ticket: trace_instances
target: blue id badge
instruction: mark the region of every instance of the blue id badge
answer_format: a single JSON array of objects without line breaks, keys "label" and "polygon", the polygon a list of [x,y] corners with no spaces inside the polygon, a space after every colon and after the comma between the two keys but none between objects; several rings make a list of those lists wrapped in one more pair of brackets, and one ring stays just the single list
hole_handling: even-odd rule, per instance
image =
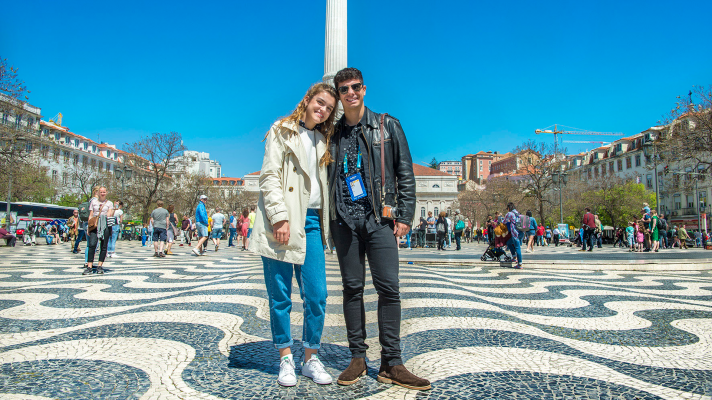
[{"label": "blue id badge", "polygon": [[360,172],[346,177],[346,181],[351,198],[352,202],[358,200],[367,196]]}]

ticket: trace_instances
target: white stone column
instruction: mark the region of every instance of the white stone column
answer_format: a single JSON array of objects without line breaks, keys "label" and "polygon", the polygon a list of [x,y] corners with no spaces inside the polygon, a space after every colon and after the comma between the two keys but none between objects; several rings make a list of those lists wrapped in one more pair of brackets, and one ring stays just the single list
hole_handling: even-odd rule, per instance
[{"label": "white stone column", "polygon": [[325,45],[324,72],[323,81],[333,85],[333,76],[340,70],[347,67],[347,0],[327,0]]}]

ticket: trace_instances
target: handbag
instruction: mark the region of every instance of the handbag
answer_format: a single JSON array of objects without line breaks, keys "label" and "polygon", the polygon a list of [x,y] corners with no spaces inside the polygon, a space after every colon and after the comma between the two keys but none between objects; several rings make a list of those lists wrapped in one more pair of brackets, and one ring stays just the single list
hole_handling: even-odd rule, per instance
[{"label": "handbag", "polygon": [[[97,216],[94,216],[88,219],[88,231],[91,232],[96,230],[97,228],[99,215]],[[106,200],[105,202],[101,204],[99,209],[99,213],[100,214],[103,207],[106,203]]]}]

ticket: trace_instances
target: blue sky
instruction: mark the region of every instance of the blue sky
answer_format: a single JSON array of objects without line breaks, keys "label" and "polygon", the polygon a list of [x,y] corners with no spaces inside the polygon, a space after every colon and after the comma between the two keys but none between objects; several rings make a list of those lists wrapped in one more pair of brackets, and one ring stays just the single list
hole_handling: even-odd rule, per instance
[{"label": "blue sky", "polygon": [[[455,159],[480,150],[509,151],[526,139],[554,140],[535,135],[533,131],[556,123],[591,130],[634,134],[656,124],[693,85],[712,85],[712,46],[708,30],[712,4],[709,0],[665,2],[659,1],[451,2],[351,0],[348,5],[349,65],[362,70],[367,87],[366,104],[376,112],[387,112],[399,118],[407,135],[415,162]],[[260,169],[264,147],[261,140],[272,122],[292,110],[310,85],[323,76],[325,1],[141,2],[25,1],[3,4],[3,22],[0,26],[0,56],[17,67],[31,92],[30,102],[41,108],[46,120],[62,111],[65,124],[75,133],[121,146],[151,132],[181,132],[188,149],[208,152],[223,165],[223,176],[240,176]],[[570,153],[597,146],[566,144]],[[569,140],[607,140],[602,138],[576,136]]]}]

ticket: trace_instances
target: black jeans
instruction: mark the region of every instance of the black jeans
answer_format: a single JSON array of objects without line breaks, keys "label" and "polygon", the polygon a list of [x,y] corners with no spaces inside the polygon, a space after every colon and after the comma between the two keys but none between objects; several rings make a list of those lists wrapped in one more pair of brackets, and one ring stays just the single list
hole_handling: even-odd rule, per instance
[{"label": "black jeans", "polygon": [[98,230],[91,231],[89,235],[88,244],[89,249],[88,252],[88,263],[93,263],[95,256],[97,245],[100,245],[100,249],[99,262],[102,263],[104,262],[107,252],[107,248],[109,240],[112,234],[112,228],[108,226],[105,229],[103,239],[100,240],[98,237]]},{"label": "black jeans", "polygon": [[417,246],[423,248],[425,247],[425,230],[419,230],[417,231],[417,235],[418,241]]},{"label": "black jeans", "polygon": [[587,243],[588,245],[589,250],[593,250],[594,244],[595,233],[594,229],[585,229],[584,232],[584,236],[582,244],[582,249],[585,250],[586,248]]},{"label": "black jeans", "polygon": [[[378,305],[377,309],[379,334],[379,341],[382,347],[381,356],[382,365],[394,366],[402,364],[400,342],[401,303],[399,289],[399,263],[397,243],[391,224],[384,223],[374,232],[368,233],[366,219],[352,217],[356,230],[352,230],[347,224],[339,219],[331,222],[331,230],[341,271],[343,287],[343,307],[349,348],[354,358],[365,357],[368,346],[365,342],[366,334],[365,308],[363,298],[366,274],[365,267],[365,257],[368,257],[372,280],[378,296]],[[373,214],[368,217],[374,219]]]}]

